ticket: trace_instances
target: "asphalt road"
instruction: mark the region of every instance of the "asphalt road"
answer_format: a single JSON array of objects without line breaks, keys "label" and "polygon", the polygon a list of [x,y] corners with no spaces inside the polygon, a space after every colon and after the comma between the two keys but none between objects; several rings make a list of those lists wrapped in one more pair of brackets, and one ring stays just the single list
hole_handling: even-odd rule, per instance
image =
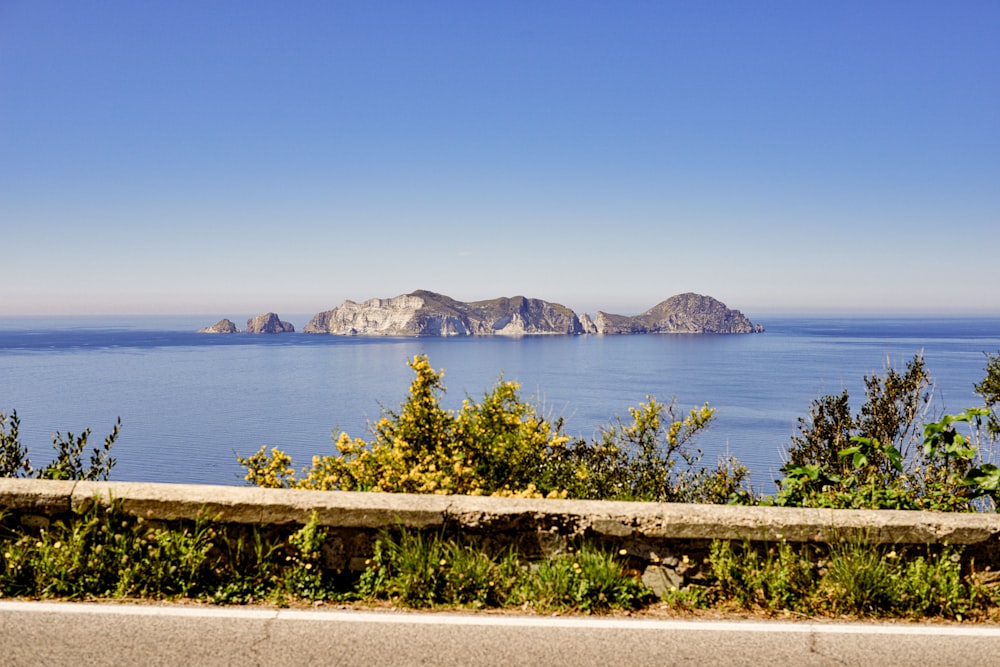
[{"label": "asphalt road", "polygon": [[549,667],[596,665],[878,665],[958,665],[963,667],[1000,664],[1000,627],[963,625],[794,623],[774,622],[697,622],[693,621],[425,613],[297,610],[0,601],[0,663],[9,666],[32,665],[297,665],[542,665]]}]

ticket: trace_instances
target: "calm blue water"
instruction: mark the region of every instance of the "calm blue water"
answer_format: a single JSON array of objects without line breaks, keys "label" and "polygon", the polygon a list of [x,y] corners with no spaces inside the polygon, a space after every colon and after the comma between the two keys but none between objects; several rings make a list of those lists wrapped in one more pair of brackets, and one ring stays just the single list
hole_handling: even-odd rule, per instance
[{"label": "calm blue water", "polygon": [[22,442],[29,446],[36,467],[51,458],[51,434],[93,428],[93,442],[100,443],[120,414],[123,422],[114,480],[242,484],[235,455],[254,453],[263,443],[287,450],[300,468],[314,454],[332,452],[331,433],[335,428],[366,437],[368,420],[377,418],[381,406],[398,407],[413,376],[405,360],[426,352],[435,368],[444,368],[448,407],[457,407],[466,395],[481,396],[501,375],[520,382],[525,396],[534,397],[551,417],[564,416],[571,434],[587,437],[651,393],[662,401],[675,397],[683,411],[707,401],[718,409],[716,425],[698,441],[708,462],[729,451],[750,466],[757,485],[769,491],[797,421],[815,397],[847,389],[860,399],[864,375],[882,371],[889,360],[899,367],[921,350],[936,381],[935,411],[956,410],[979,403],[971,387],[984,376],[985,354],[1000,351],[1000,318],[934,319],[781,318],[768,321],[763,335],[707,336],[552,337],[444,339],[375,339],[289,334],[274,336],[210,336],[191,333],[207,322],[202,318],[103,319],[0,319],[0,411],[17,410],[22,422]]}]

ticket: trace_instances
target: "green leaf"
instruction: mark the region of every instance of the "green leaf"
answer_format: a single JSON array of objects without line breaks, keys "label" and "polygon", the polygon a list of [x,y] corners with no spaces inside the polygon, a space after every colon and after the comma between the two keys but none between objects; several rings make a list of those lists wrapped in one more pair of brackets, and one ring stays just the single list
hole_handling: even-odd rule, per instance
[{"label": "green leaf", "polygon": [[895,469],[901,473],[903,470],[902,461],[902,456],[899,450],[890,445],[885,447],[885,452],[890,462]]},{"label": "green leaf", "polygon": [[978,486],[981,491],[988,492],[994,492],[1000,489],[1000,467],[987,463],[968,472],[962,483],[967,486]]}]

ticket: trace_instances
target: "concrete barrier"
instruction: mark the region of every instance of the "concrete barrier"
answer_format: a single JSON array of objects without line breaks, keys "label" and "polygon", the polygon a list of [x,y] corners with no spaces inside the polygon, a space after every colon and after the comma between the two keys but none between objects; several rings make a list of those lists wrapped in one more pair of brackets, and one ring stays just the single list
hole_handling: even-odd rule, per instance
[{"label": "concrete barrier", "polygon": [[[532,558],[562,550],[579,538],[586,538],[626,553],[640,564],[672,567],[697,561],[714,539],[771,543],[779,541],[822,543],[852,537],[875,543],[898,545],[962,545],[978,565],[1000,570],[1000,514],[990,514],[873,510],[844,510],[651,503],[311,491],[244,487],[112,482],[88,482],[0,479],[0,508],[20,517],[22,524],[38,526],[96,503],[107,504],[116,499],[128,513],[159,522],[190,521],[206,516],[225,524],[294,528],[307,523],[314,512],[329,534],[326,557],[330,567],[357,569],[369,555],[373,539],[381,529],[398,525],[410,529],[463,535],[491,546],[511,544]],[[680,567],[686,580],[697,576],[696,568]]]},{"label": "concrete barrier", "polygon": [[763,541],[824,542],[851,532],[863,533],[869,541],[888,544],[983,544],[1000,539],[1000,514],[954,513],[882,510],[847,510],[656,503],[312,491],[245,487],[121,482],[83,482],[15,479],[0,479],[0,506],[22,514],[58,515],[117,498],[128,512],[156,520],[192,520],[205,513],[223,523],[285,525],[304,525],[315,511],[321,525],[334,528],[376,529],[395,524],[417,529],[440,528],[457,525],[471,530],[538,531],[620,538],[641,536],[656,539],[717,539]]}]

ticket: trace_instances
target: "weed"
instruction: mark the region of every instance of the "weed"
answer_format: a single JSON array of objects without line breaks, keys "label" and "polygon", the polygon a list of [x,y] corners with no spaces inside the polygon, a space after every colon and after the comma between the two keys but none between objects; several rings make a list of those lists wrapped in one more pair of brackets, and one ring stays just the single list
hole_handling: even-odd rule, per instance
[{"label": "weed", "polygon": [[794,549],[790,543],[784,541],[760,551],[747,543],[738,546],[729,541],[716,540],[711,544],[709,562],[716,584],[717,597],[734,601],[741,606],[749,608],[762,608],[773,611],[779,609],[799,610],[815,582],[813,569],[808,552]]},{"label": "weed", "polygon": [[948,618],[961,618],[979,606],[979,588],[964,582],[961,572],[961,551],[950,546],[935,555],[918,556],[906,561],[901,572],[899,610],[914,618],[933,616],[940,616]]},{"label": "weed", "polygon": [[709,593],[709,589],[705,586],[689,584],[681,588],[671,588],[665,591],[661,597],[661,601],[668,606],[676,609],[688,611],[707,608],[711,606],[712,601]]},{"label": "weed", "polygon": [[540,563],[524,581],[518,595],[523,602],[539,609],[573,609],[589,613],[611,609],[631,609],[638,608],[651,599],[651,593],[612,556],[585,543],[581,548],[572,552],[557,555]]},{"label": "weed", "polygon": [[[511,548],[491,554],[460,540],[398,528],[382,531],[366,570],[345,589],[337,587],[322,558],[326,536],[315,514],[296,532],[219,525],[203,514],[194,522],[155,524],[126,513],[119,502],[97,503],[43,529],[28,529],[0,515],[0,595],[50,598],[193,597],[224,604],[267,601],[283,607],[293,601],[352,598],[387,600],[408,607],[457,606],[476,608],[522,607],[539,611],[576,611],[594,613],[615,609],[636,609],[652,601],[652,595],[618,558],[586,542],[539,562],[526,562]],[[870,543],[863,535],[826,545],[758,544],[716,541],[711,544],[706,568],[707,586],[690,586],[665,593],[664,603],[682,609],[735,605],[747,609],[815,615],[922,618],[933,616],[960,619],[997,607],[997,596],[982,575],[963,576],[962,550],[952,547],[898,549]]]},{"label": "weed", "polygon": [[189,595],[201,583],[214,532],[207,521],[197,521],[193,527],[155,528],[121,510],[120,501],[106,506],[96,503],[67,520],[56,522],[36,535],[27,533],[9,536],[2,544],[6,570],[0,577],[0,594],[66,598],[143,596],[157,598]]},{"label": "weed", "polygon": [[385,532],[376,543],[374,555],[361,577],[357,588],[359,595],[365,598],[389,598],[407,606],[422,607],[440,605],[483,607],[505,606],[509,592],[516,584],[521,574],[519,564],[512,550],[505,550],[495,558],[458,542],[399,529]]},{"label": "weed", "polygon": [[319,526],[317,513],[313,511],[306,525],[291,535],[288,542],[292,553],[285,558],[291,564],[281,580],[287,592],[296,597],[312,600],[324,599],[328,593],[324,581],[324,571],[322,565],[322,547],[326,534]]},{"label": "weed", "polygon": [[362,597],[390,599],[407,606],[423,607],[437,605],[484,607],[529,606],[538,609],[574,609],[589,613],[615,608],[635,608],[651,598],[649,592],[611,556],[587,545],[572,553],[564,553],[530,566],[521,562],[513,550],[507,548],[494,557],[459,542],[402,530],[383,533],[375,546],[375,555],[359,582],[358,591]]},{"label": "weed", "polygon": [[262,529],[255,525],[250,528],[248,533],[242,532],[232,535],[229,530],[223,530],[220,541],[222,548],[214,566],[213,577],[217,582],[211,594],[211,602],[218,604],[246,604],[267,599],[273,592],[277,585],[279,569],[276,556],[283,546],[280,542],[265,539]]},{"label": "weed", "polygon": [[717,540],[711,544],[710,559],[715,601],[731,601],[744,608],[794,611],[809,615],[849,615],[863,617],[933,617],[960,618],[989,604],[978,588],[963,578],[961,571],[961,551],[950,546],[913,556],[905,550],[871,544],[861,537],[842,539],[826,547],[803,545],[796,548],[786,542],[760,550],[745,542],[741,545]]},{"label": "weed", "polygon": [[849,540],[833,544],[829,553],[828,564],[818,586],[818,597],[815,604],[827,607],[834,613],[877,616],[895,610],[899,601],[899,569],[894,558],[887,558],[878,548],[859,541]]}]

